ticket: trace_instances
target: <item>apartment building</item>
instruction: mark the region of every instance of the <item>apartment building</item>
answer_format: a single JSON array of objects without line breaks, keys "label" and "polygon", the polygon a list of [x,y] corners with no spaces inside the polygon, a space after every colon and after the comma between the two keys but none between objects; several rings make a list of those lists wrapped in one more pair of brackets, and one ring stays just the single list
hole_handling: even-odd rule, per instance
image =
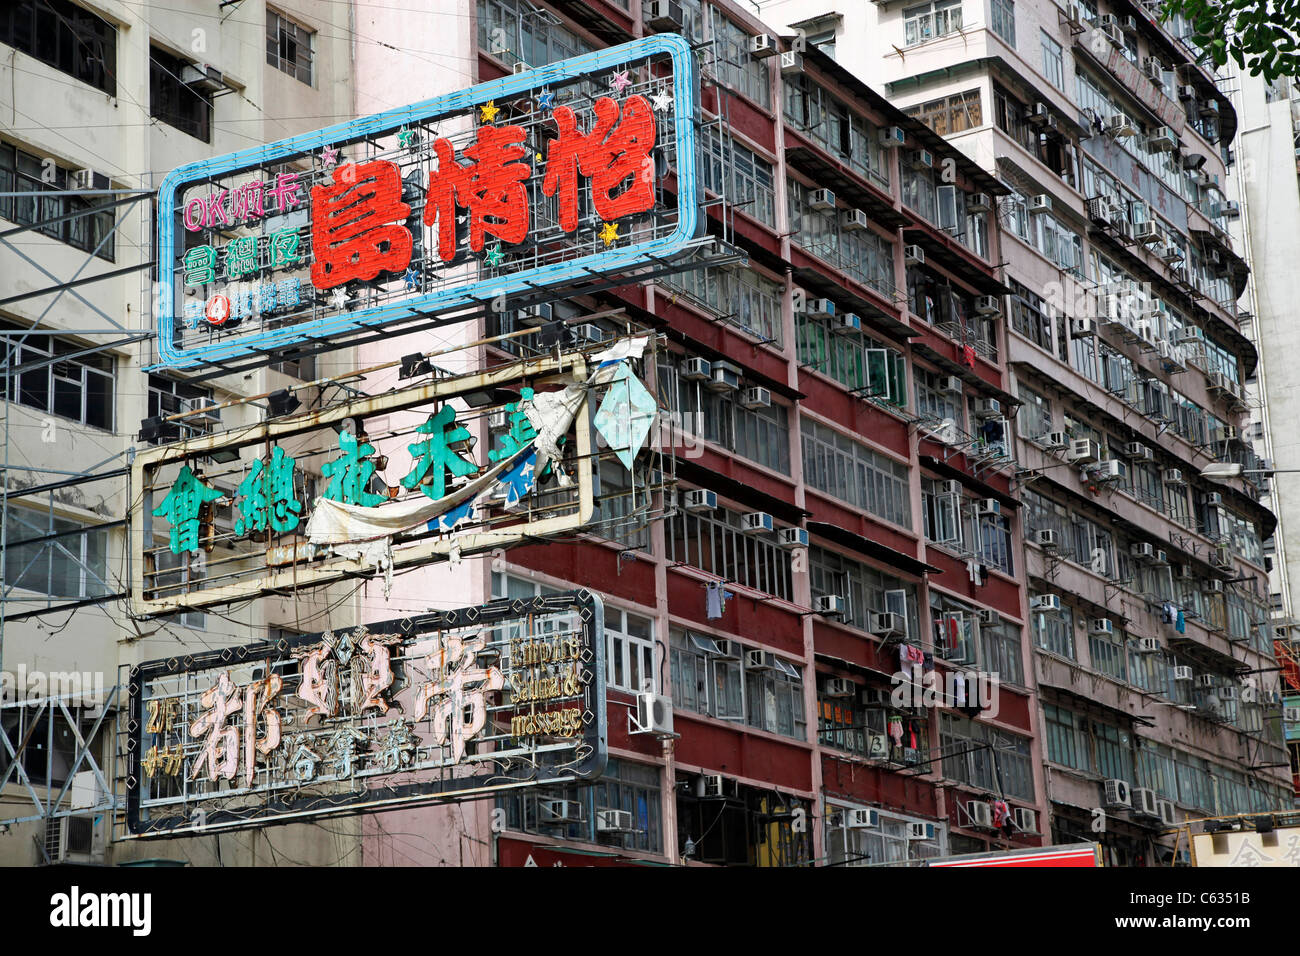
[{"label": "apartment building", "polygon": [[1170,820],[1283,806],[1286,781],[1265,556],[1276,518],[1261,501],[1260,463],[1246,429],[1248,388],[1260,358],[1238,304],[1249,270],[1227,229],[1240,208],[1224,194],[1239,120],[1220,78],[1199,65],[1180,21],[1163,24],[1141,3],[936,3],[797,4],[782,10],[793,28],[859,74],[880,80],[889,98],[995,173],[1011,193],[999,204],[1009,312],[1006,359],[1019,407],[1015,430],[1035,675],[1040,695],[1044,767],[1053,842],[1098,838],[1118,863],[1166,863],[1172,852],[1156,834]]},{"label": "apartment building", "polygon": [[[357,618],[355,597],[338,589],[150,621],[132,621],[120,596],[130,575],[124,521],[130,496],[122,470],[134,448],[246,423],[264,415],[265,401],[171,421],[171,416],[267,392],[354,367],[346,350],[314,358],[293,356],[250,374],[204,378],[143,370],[157,361],[152,329],[153,188],[173,167],[319,127],[352,114],[352,39],[347,5],[247,2],[231,7],[195,0],[169,4],[14,0],[0,12],[0,250],[0,328],[8,348],[4,405],[3,607],[0,611],[0,669],[11,675],[3,717],[6,736],[21,753],[0,798],[4,818],[41,817],[32,800],[54,801],[73,772],[88,773],[77,738],[100,728],[89,749],[106,777],[124,767],[112,729],[117,713],[98,724],[100,709],[76,696],[67,712],[35,690],[29,707],[14,705],[14,678],[85,674],[101,705],[109,700],[122,668],[142,660],[248,643],[275,629],[312,630]],[[106,863],[162,856],[201,863],[271,861],[275,855],[256,834],[151,846],[110,842],[108,814],[15,823],[0,840],[0,862],[25,866],[68,859]],[[336,863],[357,841],[292,826],[274,835],[277,851],[303,862]],[[220,560],[231,517],[227,506],[215,513],[215,551],[183,562],[163,546],[148,549],[156,572],[179,587],[204,575],[204,560]],[[195,463],[218,487],[231,492],[243,476],[231,466],[207,459]],[[77,794],[81,806],[104,805],[98,783]],[[0,758],[0,779],[12,769],[8,750]]]}]

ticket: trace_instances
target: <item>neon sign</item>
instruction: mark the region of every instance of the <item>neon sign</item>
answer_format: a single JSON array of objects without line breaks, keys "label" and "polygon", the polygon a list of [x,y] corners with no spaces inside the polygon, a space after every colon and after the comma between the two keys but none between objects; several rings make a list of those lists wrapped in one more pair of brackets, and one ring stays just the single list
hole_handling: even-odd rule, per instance
[{"label": "neon sign", "polygon": [[699,230],[694,119],[697,97],[693,54],[682,36],[649,37],[322,130],[177,168],[160,185],[156,321],[160,367],[189,368],[298,346],[337,347],[369,330],[529,297],[684,259]]}]

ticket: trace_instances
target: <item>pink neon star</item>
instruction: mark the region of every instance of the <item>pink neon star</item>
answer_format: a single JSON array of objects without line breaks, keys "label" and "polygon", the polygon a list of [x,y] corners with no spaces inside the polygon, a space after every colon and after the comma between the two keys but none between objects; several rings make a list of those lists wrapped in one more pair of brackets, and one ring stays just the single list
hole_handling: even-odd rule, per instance
[{"label": "pink neon star", "polygon": [[332,166],[337,162],[339,150],[330,145],[325,145],[322,150],[321,159],[323,166]]},{"label": "pink neon star", "polygon": [[617,92],[621,92],[632,84],[627,70],[613,73],[610,82],[611,87]]}]

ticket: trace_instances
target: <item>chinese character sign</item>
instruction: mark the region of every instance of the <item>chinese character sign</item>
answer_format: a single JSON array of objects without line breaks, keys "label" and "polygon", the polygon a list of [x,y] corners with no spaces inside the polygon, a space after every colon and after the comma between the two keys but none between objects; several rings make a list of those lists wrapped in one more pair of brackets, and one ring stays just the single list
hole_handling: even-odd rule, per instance
[{"label": "chinese character sign", "polygon": [[[548,288],[559,294],[590,281],[592,273],[688,268],[686,252],[698,231],[694,113],[697,94],[695,56],[685,38],[665,33],[549,65],[544,77],[530,72],[257,148],[183,166],[168,175],[160,188],[157,328],[161,366],[181,368],[258,354],[304,341],[341,346],[364,331],[416,315],[451,318],[463,306]],[[674,169],[675,189],[666,191],[657,170]]]},{"label": "chinese character sign", "polygon": [[[593,780],[605,766],[605,716],[603,603],[590,592],[579,591],[521,600],[505,600],[458,610],[220,650],[140,665],[132,675],[127,821],[132,833],[146,834],[188,829],[194,809],[204,810],[204,828],[255,826],[285,815],[295,818],[398,803],[482,796],[500,788]],[[160,784],[166,777],[186,792],[183,806]]]}]

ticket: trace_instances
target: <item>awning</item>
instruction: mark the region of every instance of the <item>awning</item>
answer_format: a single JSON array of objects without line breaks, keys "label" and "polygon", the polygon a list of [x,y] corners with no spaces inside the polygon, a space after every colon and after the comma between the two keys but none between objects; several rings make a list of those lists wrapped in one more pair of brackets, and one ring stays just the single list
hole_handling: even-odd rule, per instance
[{"label": "awning", "polygon": [[837,196],[851,205],[868,213],[873,220],[893,230],[910,223],[913,219],[894,207],[891,197],[887,193],[863,184],[856,173],[811,145],[806,145],[793,138],[797,135],[797,130],[790,130],[792,141],[787,143],[785,153],[787,161],[796,168],[812,177],[817,184],[830,187]]},{"label": "awning", "polygon": [[864,323],[896,341],[903,342],[919,333],[890,313],[894,310],[892,304],[882,305],[886,301],[882,295],[879,302],[853,292],[844,285],[818,270],[810,267],[797,267],[792,270],[792,275],[804,289],[833,300],[847,312],[857,313]]},{"label": "awning", "polygon": [[[1077,703],[1084,705],[1085,711],[1099,710],[1120,715],[1124,718],[1142,726],[1154,726],[1155,722],[1153,718],[1140,714],[1136,714],[1117,706],[1112,706],[1093,696],[1075,689],[1071,686],[1065,686],[1051,682],[1049,678],[1039,673],[1038,679],[1040,687],[1048,688],[1058,695],[1070,698]],[[1144,697],[1153,696],[1132,690]],[[1085,674],[1086,679],[1091,680],[1092,674]]]},{"label": "awning", "polygon": [[928,455],[918,455],[918,461],[922,466],[951,478],[959,481],[965,486],[979,492],[982,496],[996,499],[1005,506],[1015,509],[1020,507],[1022,503],[1010,495],[1001,491],[946,462]]},{"label": "awning", "polygon": [[1250,267],[1245,260],[1234,251],[1226,234],[1221,234],[1214,230],[1208,230],[1190,227],[1191,236],[1200,242],[1203,249],[1208,248],[1217,250],[1223,259],[1232,277],[1235,296],[1240,297],[1243,293],[1247,284],[1250,272]]},{"label": "awning", "polygon": [[942,573],[942,569],[930,565],[904,553],[838,526],[826,522],[808,521],[807,528],[810,532],[874,560],[879,561],[910,575],[919,577],[929,573]]},{"label": "awning", "polygon": [[913,343],[913,352],[938,367],[946,374],[957,376],[983,394],[996,398],[1004,404],[1011,406],[1020,406],[1024,402],[1017,397],[982,378],[971,369],[940,353],[926,342]]},{"label": "awning", "polygon": [[759,490],[751,485],[717,472],[679,454],[675,454],[677,477],[690,484],[709,489],[722,496],[773,515],[790,524],[798,525],[811,513],[785,500]]}]

